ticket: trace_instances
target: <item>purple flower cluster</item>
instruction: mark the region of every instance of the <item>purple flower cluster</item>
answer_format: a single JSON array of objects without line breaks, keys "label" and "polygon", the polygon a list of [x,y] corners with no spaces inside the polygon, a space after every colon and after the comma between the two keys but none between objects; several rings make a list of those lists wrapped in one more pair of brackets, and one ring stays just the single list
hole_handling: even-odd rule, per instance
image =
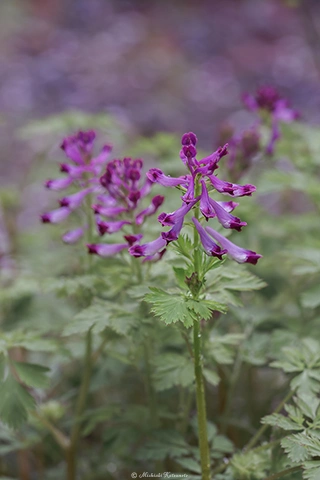
[{"label": "purple flower cluster", "polygon": [[[142,235],[139,230],[146,218],[154,214],[162,204],[164,200],[163,195],[157,195],[152,198],[150,205],[141,210],[139,207],[142,200],[150,193],[152,186],[152,182],[147,178],[141,183],[143,163],[141,159],[124,158],[123,160],[116,159],[111,161],[107,164],[105,173],[100,177],[100,183],[106,193],[102,194],[97,197],[99,203],[94,204],[92,207],[96,216],[96,223],[100,235],[111,234],[119,231],[126,225],[130,225],[138,233],[124,236],[126,243],[116,244],[88,244],[89,253],[104,256],[110,256],[133,245],[141,239]],[[159,256],[153,257],[152,252],[147,260],[156,260]]]},{"label": "purple flower cluster", "polygon": [[[162,204],[164,200],[163,196],[157,195],[152,198],[150,205],[143,209],[139,208],[142,200],[150,193],[153,182],[146,178],[141,182],[143,164],[142,160],[138,159],[125,158],[121,160],[107,161],[112,149],[110,145],[105,145],[98,156],[93,156],[93,151],[95,135],[93,131],[83,132],[79,131],[76,135],[65,138],[61,147],[71,162],[61,164],[60,170],[67,175],[61,178],[47,181],[46,188],[53,190],[60,191],[72,186],[76,189],[75,193],[65,196],[59,200],[60,208],[43,214],[41,218],[43,223],[59,223],[67,219],[72,212],[83,207],[86,200],[86,216],[95,214],[95,222],[98,235],[112,234],[120,231],[126,226],[131,225],[130,233],[124,235],[124,242],[115,244],[102,243],[98,244],[91,243],[87,245],[89,253],[99,255],[104,257],[113,255],[133,245],[141,239],[142,235],[139,231],[146,218],[154,214]],[[63,235],[64,243],[74,243],[82,237],[89,225],[84,225],[70,231]],[[149,260],[157,259],[159,255]]]},{"label": "purple flower cluster", "polygon": [[271,115],[271,122],[272,128],[271,137],[266,148],[266,152],[271,155],[273,154],[275,142],[281,137],[279,123],[282,122],[289,123],[295,120],[300,116],[298,112],[290,108],[288,101],[285,99],[281,98],[279,94],[275,88],[271,86],[264,86],[257,89],[255,96],[248,93],[243,94],[243,99],[244,103],[249,110],[254,112],[265,111]]},{"label": "purple flower cluster", "polygon": [[[252,184],[240,185],[224,181],[218,178],[214,172],[218,169],[218,164],[221,158],[227,155],[227,145],[221,147],[210,155],[199,160],[196,158],[197,152],[196,148],[197,138],[195,134],[191,132],[183,135],[182,140],[182,148],[180,152],[180,157],[188,170],[189,174],[176,178],[167,176],[159,169],[154,168],[148,171],[147,176],[150,181],[168,187],[178,187],[183,190],[181,207],[171,213],[161,213],[158,218],[162,226],[171,226],[170,230],[162,233],[157,239],[149,243],[132,245],[129,249],[130,254],[137,257],[160,254],[170,242],[177,240],[182,229],[185,217],[197,204],[205,220],[215,217],[224,228],[240,231],[247,224],[231,213],[238,204],[233,201],[216,201],[209,196],[208,186],[218,192],[233,197],[250,196],[256,189]],[[206,253],[217,257],[221,259],[223,254],[227,254],[239,263],[249,262],[255,265],[261,256],[253,251],[243,249],[235,245],[210,227],[204,228],[196,217],[192,217],[193,222],[199,234],[201,242]],[[215,243],[215,239],[221,246]]]},{"label": "purple flower cluster", "polygon": [[[59,200],[60,207],[50,212],[44,213],[41,217],[42,222],[55,224],[64,221],[74,211],[81,208],[87,196],[96,193],[99,186],[99,177],[103,167],[106,163],[112,149],[110,145],[104,145],[98,156],[93,156],[93,152],[94,142],[96,135],[94,131],[90,131],[84,132],[80,131],[75,135],[66,137],[61,145],[62,149],[71,162],[60,164],[60,170],[66,176],[56,179],[50,179],[45,184],[48,189],[56,191],[61,191],[73,186],[77,191],[75,193],[65,196]],[[71,244],[77,242],[83,235],[88,225],[84,225],[68,232],[62,237],[65,243]]]}]

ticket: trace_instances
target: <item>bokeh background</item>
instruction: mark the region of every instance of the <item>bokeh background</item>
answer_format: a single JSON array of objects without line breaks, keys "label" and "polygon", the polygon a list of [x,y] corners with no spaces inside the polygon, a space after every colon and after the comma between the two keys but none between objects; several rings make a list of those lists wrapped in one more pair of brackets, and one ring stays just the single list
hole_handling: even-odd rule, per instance
[{"label": "bokeh background", "polygon": [[79,109],[86,112],[109,112],[130,123],[138,134],[149,135],[159,130],[179,133],[195,129],[202,143],[209,148],[217,141],[220,126],[228,119],[241,128],[248,120],[241,103],[241,92],[253,90],[260,84],[273,84],[310,122],[317,123],[320,119],[320,3],[316,0],[304,0],[301,4],[276,0],[191,0],[187,1],[123,0],[1,0],[0,6],[0,109],[2,120],[0,131],[2,181],[15,181],[24,170],[18,167],[26,162],[30,153],[25,143],[18,139],[17,129],[32,119],[37,119],[71,109]]}]

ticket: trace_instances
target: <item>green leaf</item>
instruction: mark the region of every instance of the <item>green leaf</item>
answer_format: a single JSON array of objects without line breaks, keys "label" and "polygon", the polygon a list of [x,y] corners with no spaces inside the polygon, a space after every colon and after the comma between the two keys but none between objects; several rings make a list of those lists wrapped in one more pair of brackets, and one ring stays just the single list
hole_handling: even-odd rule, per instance
[{"label": "green leaf", "polygon": [[151,292],[144,297],[145,301],[152,304],[151,311],[161,318],[161,319],[166,325],[180,321],[187,327],[193,326],[194,314],[188,309],[188,299],[184,295],[166,292],[158,288],[150,287]]},{"label": "green leaf", "polygon": [[121,335],[127,335],[129,331],[136,321],[135,316],[131,310],[131,312],[120,305],[106,301],[102,302],[96,301],[87,308],[78,313],[66,328],[62,331],[65,336],[84,333],[92,328],[94,333],[99,333],[108,328]]},{"label": "green leaf", "polygon": [[192,260],[192,256],[191,252],[193,251],[193,245],[191,239],[186,235],[179,235],[178,240],[172,243],[178,253],[190,260]]},{"label": "green leaf", "polygon": [[296,423],[292,420],[287,417],[282,416],[284,415],[273,413],[275,414],[268,415],[264,417],[261,421],[261,423],[266,424],[287,430],[302,430],[303,428],[304,427]]},{"label": "green leaf", "polygon": [[174,353],[166,353],[161,356],[156,358],[154,361],[154,368],[153,379],[156,390],[161,391],[177,386],[187,387],[193,384],[194,376],[194,367],[192,361],[184,356]]},{"label": "green leaf", "polygon": [[176,267],[174,266],[173,268],[176,280],[179,287],[185,290],[188,288],[185,281],[187,275],[187,271],[183,268],[181,267]]},{"label": "green leaf", "polygon": [[164,460],[168,457],[176,459],[179,459],[189,454],[191,449],[184,439],[181,434],[174,430],[168,430],[164,431],[160,430],[157,434],[156,438],[149,440],[148,443],[138,450],[137,454],[137,458],[143,460]]},{"label": "green leaf", "polygon": [[217,386],[218,385],[220,381],[220,377],[219,376],[215,371],[205,368],[203,371],[203,374],[207,382],[215,386]]},{"label": "green leaf", "polygon": [[35,402],[32,396],[9,374],[7,378],[1,385],[0,406],[0,419],[9,426],[13,428],[18,428],[21,424],[27,420],[28,414],[27,410],[33,409],[35,406]]},{"label": "green leaf", "polygon": [[244,337],[243,334],[232,334],[218,335],[213,330],[210,340],[210,346],[209,355],[219,364],[231,364],[234,358],[238,344],[242,341]]},{"label": "green leaf", "polygon": [[201,465],[195,460],[191,458],[180,458],[175,461],[186,470],[189,471],[201,474]]},{"label": "green leaf", "polygon": [[303,478],[307,480],[319,480],[320,476],[320,461],[305,461],[303,465]]},{"label": "green leaf", "polygon": [[49,379],[46,374],[51,370],[46,367],[36,364],[27,363],[12,361],[15,369],[21,381],[27,385],[32,387],[39,388],[43,388],[47,387],[49,383]]},{"label": "green leaf", "polygon": [[303,306],[303,307],[308,308],[314,309],[320,305],[320,286],[316,284],[316,286],[309,290],[301,294],[301,302]]},{"label": "green leaf", "polygon": [[298,433],[300,434],[296,434],[286,437],[281,442],[282,449],[283,448],[292,462],[297,463],[303,462],[309,458],[309,455],[306,444],[306,435],[302,433]]}]

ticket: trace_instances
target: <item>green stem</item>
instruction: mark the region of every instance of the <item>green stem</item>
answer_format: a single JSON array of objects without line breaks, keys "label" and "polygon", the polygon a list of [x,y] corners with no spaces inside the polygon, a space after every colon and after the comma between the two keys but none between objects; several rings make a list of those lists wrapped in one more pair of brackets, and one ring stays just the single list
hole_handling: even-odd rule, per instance
[{"label": "green stem", "polygon": [[[196,384],[196,397],[198,424],[200,457],[202,474],[202,480],[210,480],[210,456],[208,440],[206,407],[205,388],[203,374],[203,370],[201,332],[200,324],[201,318],[199,317],[193,321],[193,345],[194,369]],[[196,280],[199,281],[200,266],[201,260],[199,248],[199,235],[196,228],[194,226],[194,272],[196,276]],[[199,195],[199,183],[196,178],[195,183],[195,195]],[[191,292],[194,299],[199,300],[199,292],[197,288],[197,292]],[[195,216],[198,220],[200,214],[199,207],[196,207],[195,212]]]},{"label": "green stem", "polygon": [[276,480],[289,474],[292,473],[299,471],[302,467],[302,465],[298,465],[298,466],[291,467],[274,474],[271,475],[265,478],[265,480]]},{"label": "green stem", "polygon": [[76,461],[78,445],[81,433],[81,418],[85,408],[89,389],[92,365],[92,334],[91,329],[87,332],[86,341],[86,349],[84,361],[84,365],[82,379],[78,398],[75,409],[75,416],[70,438],[70,445],[66,452],[67,470],[67,480],[76,480]]},{"label": "green stem", "polygon": [[149,408],[150,418],[150,424],[157,428],[158,424],[158,419],[157,404],[155,391],[153,387],[152,374],[152,370],[151,366],[148,339],[145,339],[143,344],[144,352],[144,357],[146,373],[146,382],[145,382],[147,394]]},{"label": "green stem", "polygon": [[202,476],[202,480],[210,480],[210,458],[208,441],[207,426],[205,392],[203,374],[201,350],[201,342],[200,325],[199,320],[194,320],[193,328],[194,338],[194,369],[196,381],[196,395],[198,419],[199,437],[199,442]]},{"label": "green stem", "polygon": [[[262,436],[269,426],[268,424],[263,424],[257,432],[252,438],[246,446],[244,450],[247,451],[253,448],[256,444],[260,438]],[[291,399],[294,394],[294,391],[289,391],[289,392],[285,398],[281,401],[277,407],[273,412],[274,413],[279,413],[282,409],[285,404],[286,403]]]}]

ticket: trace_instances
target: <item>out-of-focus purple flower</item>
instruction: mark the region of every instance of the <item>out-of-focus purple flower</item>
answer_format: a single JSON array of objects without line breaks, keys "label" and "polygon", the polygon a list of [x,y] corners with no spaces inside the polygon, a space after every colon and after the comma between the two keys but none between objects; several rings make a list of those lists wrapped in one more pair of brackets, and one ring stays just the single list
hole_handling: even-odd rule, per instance
[{"label": "out-of-focus purple flower", "polygon": [[119,253],[119,252],[128,248],[128,243],[123,243],[125,244],[87,244],[89,254],[95,254],[102,257],[109,257]]},{"label": "out-of-focus purple flower", "polygon": [[124,225],[129,225],[132,223],[131,222],[123,220],[124,221],[113,221],[107,222],[100,220],[97,221],[97,226],[99,233],[102,237],[105,233],[111,234],[120,231]]},{"label": "out-of-focus purple flower", "polygon": [[246,92],[243,96],[243,101],[245,105],[250,111],[257,112],[260,110],[268,112],[271,116],[271,137],[266,148],[266,152],[269,154],[273,154],[274,147],[276,140],[280,138],[279,122],[289,123],[299,118],[300,114],[289,106],[289,102],[285,99],[281,98],[279,94],[275,88],[271,86],[261,86],[256,92],[254,96]]},{"label": "out-of-focus purple flower", "polygon": [[63,177],[65,178],[61,178],[53,180],[47,180],[45,184],[46,188],[57,191],[62,190],[67,188],[73,183],[73,179],[70,177]]},{"label": "out-of-focus purple flower", "polygon": [[62,207],[57,209],[50,212],[45,213],[41,215],[41,219],[43,223],[48,223],[55,224],[59,223],[63,221],[70,215],[71,211],[68,207]]},{"label": "out-of-focus purple flower", "polygon": [[222,249],[212,240],[200,223],[194,216],[192,220],[195,225],[200,237],[201,242],[204,249],[207,255],[214,256],[218,257],[221,261],[223,255],[228,252],[227,251],[226,249]]},{"label": "out-of-focus purple flower", "polygon": [[147,208],[143,210],[136,216],[135,221],[137,225],[141,225],[146,217],[155,214],[158,209],[162,204],[164,201],[164,196],[158,195],[151,200],[151,203]]},{"label": "out-of-focus purple flower", "polygon": [[115,217],[127,211],[128,210],[124,207],[117,207],[119,206],[111,207],[105,207],[101,205],[97,204],[92,205],[92,207],[95,214],[97,214],[108,217]]},{"label": "out-of-focus purple flower", "polygon": [[72,244],[76,243],[79,239],[83,237],[85,229],[86,228],[79,227],[79,228],[72,230],[64,234],[62,237],[63,242],[67,243],[68,244]]},{"label": "out-of-focus purple flower", "polygon": [[262,256],[253,251],[244,249],[236,245],[219,233],[210,227],[206,227],[205,229],[215,240],[219,242],[224,249],[226,249],[226,253],[234,260],[239,263],[250,263],[255,265]]},{"label": "out-of-focus purple flower", "polygon": [[147,256],[152,256],[154,255],[165,248],[167,244],[167,241],[160,236],[157,239],[151,242],[140,245],[133,245],[133,246],[129,248],[129,252],[132,256],[136,257]]},{"label": "out-of-focus purple flower", "polygon": [[[84,200],[86,196],[90,195],[90,203],[99,192],[98,185],[100,175],[103,167],[107,160],[111,150],[110,145],[105,145],[97,157],[93,157],[93,149],[95,137],[95,133],[91,130],[86,132],[81,131],[74,135],[64,139],[61,146],[66,155],[74,163],[62,163],[59,170],[67,175],[61,178],[48,180],[45,185],[48,189],[60,191],[72,186],[76,189],[76,192],[65,196],[59,200],[61,208],[45,214],[41,216],[42,222],[47,223],[58,223],[66,218],[74,210],[81,209]],[[65,243],[73,243],[79,239],[83,233],[83,226],[66,233],[62,238]],[[84,222],[87,223],[87,218]]]},{"label": "out-of-focus purple flower", "polygon": [[87,188],[69,196],[63,197],[59,202],[62,208],[63,207],[67,207],[71,210],[75,210],[75,209],[79,208],[86,195],[87,195],[93,191],[89,188]]}]

